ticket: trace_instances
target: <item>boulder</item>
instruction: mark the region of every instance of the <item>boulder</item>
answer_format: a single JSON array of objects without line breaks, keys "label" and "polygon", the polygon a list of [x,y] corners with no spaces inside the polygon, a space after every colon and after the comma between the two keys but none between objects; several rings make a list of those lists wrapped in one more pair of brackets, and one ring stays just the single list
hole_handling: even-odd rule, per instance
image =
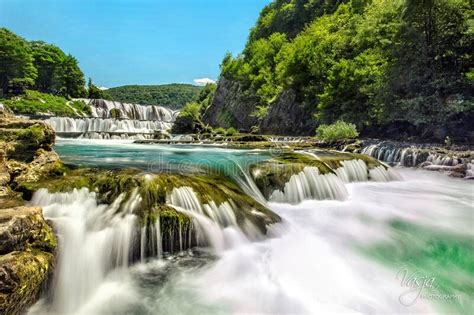
[{"label": "boulder", "polygon": [[21,207],[0,209],[0,314],[21,314],[38,299],[41,288],[46,284],[54,264],[54,253],[57,243],[52,229],[44,219],[40,208],[36,207]]}]

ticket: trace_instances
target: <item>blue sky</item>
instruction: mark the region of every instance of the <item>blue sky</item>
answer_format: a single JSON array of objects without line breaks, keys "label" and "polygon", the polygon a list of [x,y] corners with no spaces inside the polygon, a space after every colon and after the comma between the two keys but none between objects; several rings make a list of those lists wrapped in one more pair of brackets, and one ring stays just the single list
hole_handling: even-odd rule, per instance
[{"label": "blue sky", "polygon": [[128,84],[157,84],[177,82],[192,83],[194,79],[205,78],[216,79],[219,73],[219,64],[227,51],[237,54],[243,49],[250,29],[254,24],[260,11],[271,0],[0,0],[0,27],[5,27],[29,40],[42,40],[55,44],[78,59],[81,67],[87,77],[92,77],[97,86],[111,87]]}]

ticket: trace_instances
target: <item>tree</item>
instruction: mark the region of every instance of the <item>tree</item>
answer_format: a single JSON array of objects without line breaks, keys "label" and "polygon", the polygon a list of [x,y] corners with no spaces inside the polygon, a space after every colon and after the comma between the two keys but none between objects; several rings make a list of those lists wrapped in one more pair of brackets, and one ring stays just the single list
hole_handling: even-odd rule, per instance
[{"label": "tree", "polygon": [[93,99],[110,99],[107,92],[101,89],[94,85],[91,78],[89,78],[88,83],[88,98]]},{"label": "tree", "polygon": [[34,81],[37,75],[37,72],[33,64],[33,58],[31,54],[31,50],[27,42],[22,38],[4,28],[0,28],[0,87],[3,93],[7,93],[10,88],[17,92],[21,92],[23,88],[34,84]]},{"label": "tree", "polygon": [[37,90],[47,93],[58,94],[62,87],[62,77],[63,70],[62,68],[63,62],[66,56],[63,51],[59,48],[57,46],[40,41],[33,41],[31,44],[32,55],[34,60],[33,62],[38,72],[38,75],[35,81],[35,86]]},{"label": "tree", "polygon": [[64,59],[61,66],[62,69],[61,78],[62,85],[60,93],[72,97],[85,97],[87,94],[85,87],[84,75],[79,66],[76,58],[69,54]]}]

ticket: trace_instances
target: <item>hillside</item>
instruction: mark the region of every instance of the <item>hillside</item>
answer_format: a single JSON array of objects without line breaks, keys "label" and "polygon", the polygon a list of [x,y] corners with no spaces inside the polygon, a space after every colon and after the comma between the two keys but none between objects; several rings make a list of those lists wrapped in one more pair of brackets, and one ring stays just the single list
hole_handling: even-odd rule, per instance
[{"label": "hillside", "polygon": [[262,133],[313,135],[317,125],[331,123],[341,119],[356,125],[363,135],[368,136],[443,141],[446,136],[462,141],[474,141],[474,126],[468,122],[474,119],[473,85],[474,81],[474,61],[472,48],[474,44],[473,12],[467,0],[398,1],[378,0],[327,1],[323,0],[275,0],[263,9],[242,53],[236,56],[226,55],[221,65],[221,74],[212,103],[204,114],[203,121],[213,126],[232,127],[242,130],[258,130]]},{"label": "hillside", "polygon": [[149,105],[159,105],[175,109],[181,108],[187,103],[197,100],[202,87],[186,84],[167,84],[165,85],[130,85],[111,88],[107,90],[112,100],[130,103],[135,103]]}]

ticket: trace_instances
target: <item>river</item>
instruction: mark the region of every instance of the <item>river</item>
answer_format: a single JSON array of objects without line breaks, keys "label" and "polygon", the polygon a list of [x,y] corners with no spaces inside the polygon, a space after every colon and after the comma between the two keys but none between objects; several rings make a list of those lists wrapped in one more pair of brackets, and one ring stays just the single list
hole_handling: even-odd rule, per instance
[{"label": "river", "polygon": [[[268,238],[260,241],[251,241],[230,228],[226,228],[226,245],[220,250],[199,248],[145,260],[134,264],[120,263],[120,268],[104,267],[106,247],[115,242],[109,238],[122,238],[126,233],[126,216],[106,226],[99,224],[109,207],[97,204],[93,193],[82,191],[59,196],[44,192],[31,202],[43,206],[45,216],[57,224],[60,240],[58,271],[51,292],[30,309],[29,314],[335,314],[421,314],[468,313],[473,310],[474,274],[474,218],[472,182],[448,177],[440,173],[414,169],[395,168],[401,179],[388,182],[360,182],[345,184],[348,194],[346,200],[306,200],[298,204],[268,202],[267,207],[282,217],[282,222],[271,226]],[[136,167],[148,172],[173,171],[194,172],[205,167],[220,168],[228,174],[251,163],[271,158],[272,152],[257,150],[234,150],[216,147],[153,145],[137,145],[122,141],[59,140],[55,149],[66,164],[115,168]]]}]

